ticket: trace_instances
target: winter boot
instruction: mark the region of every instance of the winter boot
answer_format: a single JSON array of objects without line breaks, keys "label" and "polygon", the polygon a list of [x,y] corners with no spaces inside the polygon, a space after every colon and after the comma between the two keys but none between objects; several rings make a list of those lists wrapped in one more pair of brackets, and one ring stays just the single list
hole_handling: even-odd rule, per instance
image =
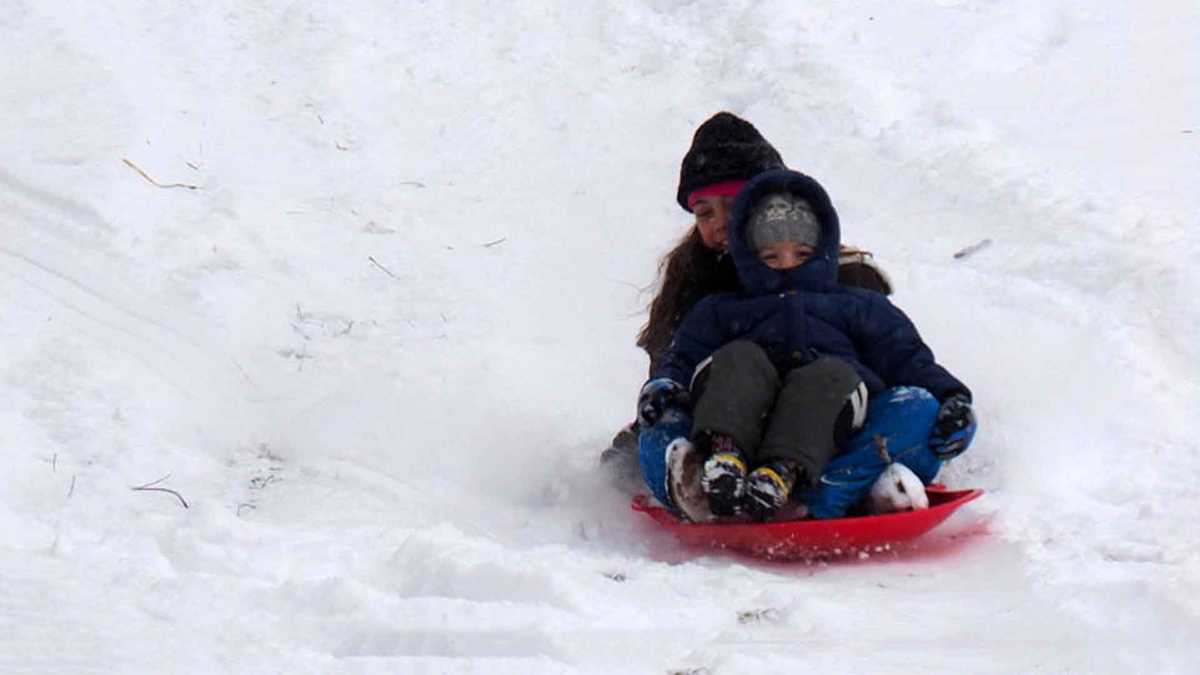
[{"label": "winter boot", "polygon": [[929,507],[929,501],[923,483],[915,473],[903,464],[891,463],[882,473],[873,485],[869,494],[869,500],[871,511],[878,514],[925,509]]},{"label": "winter boot", "polygon": [[707,498],[701,486],[703,467],[702,453],[686,438],[680,437],[672,441],[667,447],[667,488],[669,500],[684,518],[692,522],[710,522],[713,518]]},{"label": "winter boot", "polygon": [[731,437],[723,435],[713,435],[707,440],[712,453],[705,463],[701,481],[702,488],[707,496],[710,509],[714,516],[727,517],[739,515],[745,492],[745,483],[747,467],[743,457]]},{"label": "winter boot", "polygon": [[751,472],[746,480],[745,509],[753,518],[764,521],[769,519],[788,502],[793,488],[799,477],[799,468],[795,461],[787,459],[777,459],[757,468]]}]

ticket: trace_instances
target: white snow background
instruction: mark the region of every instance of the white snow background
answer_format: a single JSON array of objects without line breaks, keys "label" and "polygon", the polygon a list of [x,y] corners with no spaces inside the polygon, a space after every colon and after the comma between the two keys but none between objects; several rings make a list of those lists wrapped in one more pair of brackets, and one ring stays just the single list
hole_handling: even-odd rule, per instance
[{"label": "white snow background", "polygon": [[[1200,672],[1200,365],[1200,9],[1193,0],[1155,2],[660,0],[576,3],[3,0],[0,12],[0,673],[937,673]],[[723,108],[751,119],[791,165],[824,183],[842,216],[844,241],[870,248],[897,284],[896,296],[944,363],[974,388],[981,429],[972,450],[942,473],[947,484],[989,490],[913,549],[830,563],[778,565],[681,549],[659,532],[597,468],[597,454],[632,415],[646,360],[633,345],[659,258],[690,226],[674,199],[679,161],[697,124]],[[993,244],[959,260],[953,253],[986,238]]]}]

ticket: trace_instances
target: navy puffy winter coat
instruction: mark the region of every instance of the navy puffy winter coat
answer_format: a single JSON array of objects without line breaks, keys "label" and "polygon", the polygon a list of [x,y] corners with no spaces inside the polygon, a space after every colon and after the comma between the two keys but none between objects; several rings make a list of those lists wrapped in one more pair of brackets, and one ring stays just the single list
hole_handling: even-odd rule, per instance
[{"label": "navy puffy winter coat", "polygon": [[[729,249],[745,292],[718,294],[703,299],[686,315],[651,379],[666,378],[688,385],[696,367],[721,346],[736,339],[748,339],[762,347],[782,374],[823,354],[840,358],[854,366],[873,395],[893,386],[907,385],[925,388],[940,401],[956,391],[971,395],[964,385],[935,361],[931,350],[924,344],[912,322],[881,293],[837,285],[840,234],[838,217],[825,190],[813,178],[787,169],[761,173],[743,188],[734,202],[729,231]],[[789,270],[772,270],[748,247],[745,230],[753,206],[761,197],[774,192],[792,192],[809,202],[822,227],[814,255],[801,265]]]}]

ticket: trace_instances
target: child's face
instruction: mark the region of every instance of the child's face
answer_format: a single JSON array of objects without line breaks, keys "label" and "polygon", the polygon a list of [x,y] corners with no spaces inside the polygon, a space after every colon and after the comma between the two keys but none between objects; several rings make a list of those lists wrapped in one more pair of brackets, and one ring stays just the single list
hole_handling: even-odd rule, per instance
[{"label": "child's face", "polygon": [[759,249],[758,255],[760,260],[772,269],[785,270],[797,267],[805,262],[813,254],[814,250],[810,244],[786,241],[779,241],[767,245]]}]

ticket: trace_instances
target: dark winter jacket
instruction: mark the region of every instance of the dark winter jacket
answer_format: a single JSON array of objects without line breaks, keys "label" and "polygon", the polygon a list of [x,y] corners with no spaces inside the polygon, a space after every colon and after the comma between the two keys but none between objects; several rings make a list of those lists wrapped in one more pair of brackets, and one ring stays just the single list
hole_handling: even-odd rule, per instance
[{"label": "dark winter jacket", "polygon": [[[737,292],[742,288],[731,256],[704,248],[698,254],[689,273],[689,280],[680,292],[683,310],[676,319],[677,324],[698,301],[709,295],[721,292]],[[868,289],[888,295],[892,293],[891,282],[877,264],[873,262],[871,253],[853,246],[842,246],[839,253],[838,280],[839,285]],[[658,369],[661,362],[662,350],[656,352],[646,347],[650,360],[648,373],[652,375]]]},{"label": "dark winter jacket", "polygon": [[[749,339],[763,348],[781,373],[809,363],[822,355],[836,356],[852,364],[873,395],[895,385],[922,386],[940,400],[958,391],[969,395],[969,389],[937,363],[910,320],[881,293],[838,285],[839,219],[825,191],[814,179],[791,170],[766,171],[749,182],[738,195],[733,206],[729,235],[730,252],[744,291],[706,296],[687,314],[651,378],[666,377],[688,386],[696,367],[719,347],[735,339]],[[794,193],[808,201],[820,223],[821,234],[813,255],[804,264],[789,270],[774,270],[763,263],[747,244],[745,229],[751,209],[763,195],[781,191]]]}]

